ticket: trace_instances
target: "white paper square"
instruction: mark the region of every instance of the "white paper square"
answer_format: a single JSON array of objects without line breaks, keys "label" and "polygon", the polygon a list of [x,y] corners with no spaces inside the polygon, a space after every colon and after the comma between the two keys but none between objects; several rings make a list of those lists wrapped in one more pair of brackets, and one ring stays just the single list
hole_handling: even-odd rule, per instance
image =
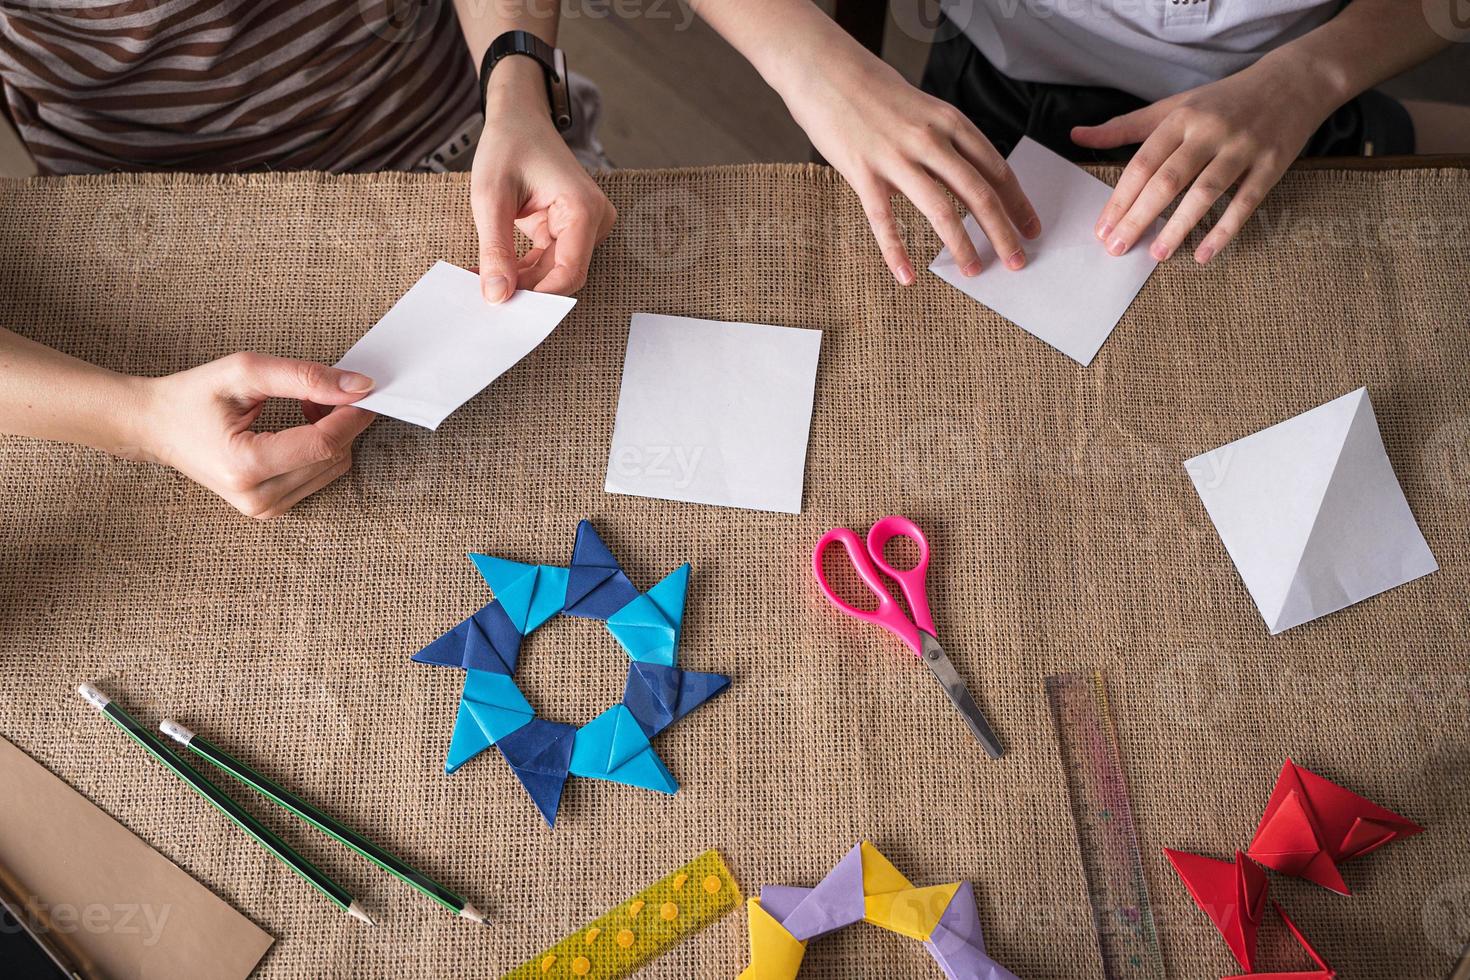
[{"label": "white paper square", "polygon": [[941,251],[928,268],[937,276],[1083,365],[1089,365],[1158,263],[1148,253],[1161,221],[1123,256],[1111,256],[1093,230],[1113,188],[1029,138],[1022,138],[1008,159],[1042,224],[1042,233],[1036,241],[1023,241],[1028,263],[1019,271],[1006,270],[971,214],[964,223],[984,267],[976,277],[963,276],[947,247]]},{"label": "white paper square", "polygon": [[1432,572],[1438,567],[1410,509],[1388,459],[1366,388],[1361,388],[1321,406],[1185,462],[1187,472],[1270,632],[1276,634]]},{"label": "white paper square", "polygon": [[637,313],[632,320],[605,487],[608,492],[759,510],[800,513],[821,331]]},{"label": "white paper square", "polygon": [[576,302],[573,298],[520,290],[501,305],[487,304],[481,296],[478,275],[440,260],[336,363],[338,368],[359,372],[375,379],[375,388],[355,406],[431,429],[536,348],[566,316]]}]

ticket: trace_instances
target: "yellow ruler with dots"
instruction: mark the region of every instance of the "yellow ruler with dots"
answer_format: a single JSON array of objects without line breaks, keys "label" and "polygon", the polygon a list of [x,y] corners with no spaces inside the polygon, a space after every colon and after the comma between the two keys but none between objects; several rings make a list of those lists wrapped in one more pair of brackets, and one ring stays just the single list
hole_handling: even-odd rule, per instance
[{"label": "yellow ruler with dots", "polygon": [[501,980],[617,980],[628,976],[681,941],[742,904],[743,896],[718,851],[710,850],[508,973]]}]

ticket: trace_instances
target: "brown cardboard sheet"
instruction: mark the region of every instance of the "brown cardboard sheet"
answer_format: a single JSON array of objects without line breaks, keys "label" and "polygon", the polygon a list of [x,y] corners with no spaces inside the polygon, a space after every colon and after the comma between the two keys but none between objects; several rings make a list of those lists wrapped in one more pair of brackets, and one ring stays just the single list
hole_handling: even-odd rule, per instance
[{"label": "brown cardboard sheet", "polygon": [[90,975],[115,980],[235,980],[248,976],[273,942],[272,937],[6,739],[0,738],[0,864],[30,911],[37,911]]}]

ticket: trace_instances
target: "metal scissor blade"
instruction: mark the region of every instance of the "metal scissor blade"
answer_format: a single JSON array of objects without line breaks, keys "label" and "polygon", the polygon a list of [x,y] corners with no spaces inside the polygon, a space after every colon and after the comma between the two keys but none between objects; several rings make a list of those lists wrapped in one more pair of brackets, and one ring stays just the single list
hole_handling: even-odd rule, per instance
[{"label": "metal scissor blade", "polygon": [[920,631],[922,647],[921,658],[934,675],[977,739],[991,758],[1000,759],[1004,751],[995,734],[952,663],[936,638],[926,632]]}]

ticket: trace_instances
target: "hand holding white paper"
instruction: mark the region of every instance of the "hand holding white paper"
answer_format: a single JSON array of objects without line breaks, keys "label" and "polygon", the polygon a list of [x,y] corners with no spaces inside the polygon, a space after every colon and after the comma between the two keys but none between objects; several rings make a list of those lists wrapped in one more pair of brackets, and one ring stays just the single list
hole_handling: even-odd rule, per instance
[{"label": "hand holding white paper", "polygon": [[545,340],[576,303],[573,298],[518,290],[509,300],[497,305],[487,304],[481,296],[478,275],[440,260],[339,360],[336,367],[368,375],[375,380],[374,390],[354,406],[435,430],[450,414],[516,364]]},{"label": "hand holding white paper", "polygon": [[1089,365],[1158,263],[1148,254],[1154,235],[1162,226],[1161,221],[1123,256],[1111,256],[1094,234],[1095,225],[1113,190],[1110,186],[1029,138],[1023,138],[1007,159],[1041,220],[1043,231],[1037,240],[1025,244],[1027,264],[1017,272],[1005,269],[971,214],[963,222],[985,268],[975,277],[964,276],[947,248],[939,253],[928,268],[940,278],[1083,365]]},{"label": "hand holding white paper", "polygon": [[1388,460],[1366,388],[1361,388],[1324,405],[1188,461],[1185,468],[1272,635],[1297,626],[1437,570],[1435,560],[1415,520]]}]

